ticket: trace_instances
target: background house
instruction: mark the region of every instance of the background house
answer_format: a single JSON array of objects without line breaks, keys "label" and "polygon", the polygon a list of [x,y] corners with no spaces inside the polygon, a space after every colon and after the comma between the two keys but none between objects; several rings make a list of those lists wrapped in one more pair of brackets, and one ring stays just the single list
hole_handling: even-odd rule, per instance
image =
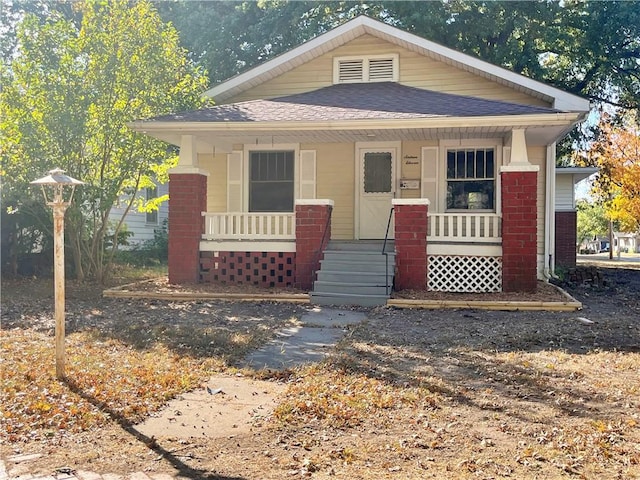
[{"label": "background house", "polygon": [[[133,208],[127,213],[124,222],[126,226],[126,230],[129,234],[127,237],[128,247],[141,244],[154,239],[155,231],[166,225],[168,221],[169,209],[168,202],[163,202],[157,211],[146,213]],[[126,203],[130,199],[125,196],[119,202],[115,204],[110,213],[109,218],[113,225],[120,221],[126,210]],[[147,200],[168,194],[169,190],[168,184],[160,184],[155,188],[144,189],[144,194]]]},{"label": "background house", "polygon": [[640,253],[640,232],[634,232],[630,233],[622,232],[613,232],[614,242],[613,248],[615,253],[621,252],[628,253]]},{"label": "background house", "polygon": [[555,250],[552,267],[558,266],[565,267],[576,267],[576,255],[578,251],[577,232],[577,217],[575,189],[578,184],[598,171],[597,167],[565,167],[556,169],[555,186],[555,236],[554,240]]},{"label": "background house", "polygon": [[[222,281],[268,285],[293,285],[314,290],[316,300],[339,303],[340,295],[359,296],[364,303],[394,280],[395,287],[451,291],[533,290],[555,262],[555,145],[590,109],[586,100],[363,16],[359,17],[276,58],[216,86],[208,92],[218,106],[135,122],[132,128],[181,147],[179,164],[171,173],[169,276],[171,282]],[[347,275],[379,262],[377,273],[355,279]],[[392,255],[381,255],[382,239],[386,240]],[[333,258],[335,251],[350,250],[343,258]],[[380,241],[366,257],[364,250],[376,240]]]}]

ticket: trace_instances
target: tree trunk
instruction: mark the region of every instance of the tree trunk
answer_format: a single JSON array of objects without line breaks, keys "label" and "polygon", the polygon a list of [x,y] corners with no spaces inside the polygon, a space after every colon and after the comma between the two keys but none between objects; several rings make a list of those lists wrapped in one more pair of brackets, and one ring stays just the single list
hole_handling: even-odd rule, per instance
[{"label": "tree trunk", "polygon": [[613,247],[614,243],[613,232],[613,221],[609,219],[609,245],[610,243],[609,250],[609,259],[613,261]]}]

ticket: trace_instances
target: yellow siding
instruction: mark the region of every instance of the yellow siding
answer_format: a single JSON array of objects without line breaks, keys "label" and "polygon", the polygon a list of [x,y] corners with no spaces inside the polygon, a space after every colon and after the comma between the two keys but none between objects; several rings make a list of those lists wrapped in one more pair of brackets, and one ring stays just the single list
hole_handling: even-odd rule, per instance
[{"label": "yellow siding", "polygon": [[198,159],[200,167],[210,173],[207,179],[207,212],[226,212],[227,208],[227,154],[199,154]]},{"label": "yellow siding", "polygon": [[301,144],[301,149],[316,150],[316,197],[322,199],[331,199],[335,203],[332,215],[332,238],[347,240],[354,238],[354,199],[355,177],[355,165],[354,154],[355,148],[353,144],[332,144]]},{"label": "yellow siding", "polygon": [[539,166],[537,192],[537,227],[538,231],[537,244],[537,255],[544,258],[545,221],[545,196],[546,174],[546,147],[529,147],[527,151],[530,164]]},{"label": "yellow siding", "polygon": [[[431,146],[438,146],[438,141],[426,142],[408,141],[402,143],[401,154],[398,163],[400,167],[400,178],[410,180],[421,180],[422,147]],[[398,190],[396,196],[400,198],[420,198],[421,194],[421,189],[413,190],[400,190],[398,185]]]},{"label": "yellow siding", "polygon": [[410,86],[459,95],[466,95],[489,99],[536,105],[550,106],[541,100],[489,80],[485,78],[429,58],[387,42],[370,35],[364,35],[352,41],[275,78],[253,88],[229,100],[228,103],[265,98],[269,98],[305,92],[332,85],[333,58],[341,56],[395,53],[399,54],[400,68],[400,83]]}]

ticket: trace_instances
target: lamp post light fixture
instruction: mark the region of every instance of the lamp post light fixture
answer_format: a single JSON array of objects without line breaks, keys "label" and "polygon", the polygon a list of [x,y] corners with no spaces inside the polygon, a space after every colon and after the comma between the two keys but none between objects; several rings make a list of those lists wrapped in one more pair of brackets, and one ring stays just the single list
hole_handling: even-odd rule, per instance
[{"label": "lamp post light fixture", "polygon": [[52,208],[53,212],[54,256],[54,286],[55,308],[55,344],[56,378],[61,379],[65,378],[65,354],[64,350],[65,330],[65,274],[64,251],[64,217],[66,209],[71,203],[76,186],[84,183],[64,174],[62,169],[53,169],[44,177],[30,183],[41,186],[46,204]]}]

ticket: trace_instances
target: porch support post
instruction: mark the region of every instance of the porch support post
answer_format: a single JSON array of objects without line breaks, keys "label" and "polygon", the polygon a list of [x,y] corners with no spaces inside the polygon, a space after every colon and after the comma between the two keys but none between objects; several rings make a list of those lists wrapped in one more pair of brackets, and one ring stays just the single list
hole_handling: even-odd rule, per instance
[{"label": "porch support post", "polygon": [[500,173],[501,177],[502,212],[503,292],[535,292],[537,283],[537,196],[538,166],[530,165],[510,165],[501,167]]},{"label": "porch support post", "polygon": [[393,199],[395,226],[396,267],[395,286],[397,290],[409,289],[426,290],[427,274],[427,228],[428,208],[430,203],[427,198],[421,199]]},{"label": "porch support post", "polygon": [[315,274],[319,268],[323,253],[331,237],[331,216],[334,204],[333,200],[323,199],[304,200],[300,199],[295,201],[296,243],[295,274],[295,287],[305,290],[312,290]]},{"label": "porch support post", "polygon": [[175,284],[188,283],[197,283],[200,279],[200,243],[204,229],[204,218],[202,214],[207,208],[207,174],[196,168],[177,167],[169,176],[169,189],[168,266],[169,283]]},{"label": "porch support post", "polygon": [[198,161],[196,145],[196,140],[195,136],[191,135],[182,135],[181,140],[179,157],[178,168],[198,168]]},{"label": "porch support post", "polygon": [[511,150],[509,166],[527,166],[531,165],[529,162],[525,134],[525,129],[512,129],[510,143]]}]

